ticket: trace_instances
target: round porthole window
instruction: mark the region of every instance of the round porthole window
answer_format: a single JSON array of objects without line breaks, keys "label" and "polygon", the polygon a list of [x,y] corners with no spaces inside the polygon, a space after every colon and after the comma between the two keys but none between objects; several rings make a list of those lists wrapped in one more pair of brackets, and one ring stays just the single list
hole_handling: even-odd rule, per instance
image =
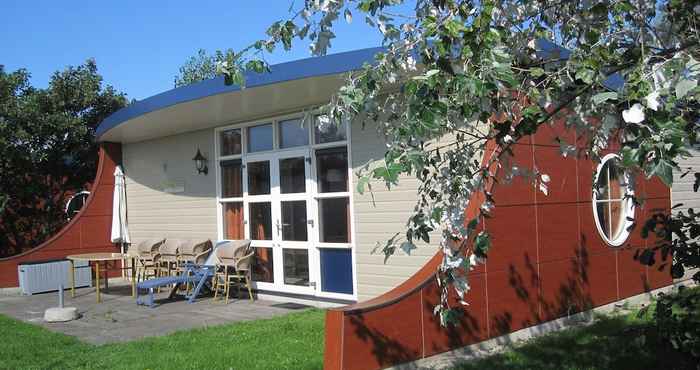
[{"label": "round porthole window", "polygon": [[635,206],[632,196],[634,192],[631,178],[619,165],[620,157],[614,154],[607,154],[602,160],[597,170],[594,181],[592,205],[595,220],[598,231],[603,239],[612,246],[621,246],[629,236],[629,230],[634,221],[634,212]]}]

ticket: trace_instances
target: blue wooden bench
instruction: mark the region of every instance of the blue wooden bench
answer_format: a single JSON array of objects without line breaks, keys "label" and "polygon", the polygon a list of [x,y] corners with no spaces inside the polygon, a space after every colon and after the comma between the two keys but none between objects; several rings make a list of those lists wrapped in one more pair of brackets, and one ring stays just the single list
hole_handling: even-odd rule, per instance
[{"label": "blue wooden bench", "polygon": [[[176,294],[179,288],[184,284],[195,283],[195,289],[190,293],[186,295],[189,303],[193,303],[201,290],[204,286],[211,278],[214,272],[214,266],[200,266],[188,264],[185,271],[181,275],[172,277],[163,277],[146,280],[138,283],[136,287],[137,294],[135,302],[139,305],[147,305],[152,308],[155,306],[154,301],[154,289],[174,285],[169,296],[171,300]],[[141,290],[146,290],[148,293],[148,298],[145,302],[140,295]]]}]

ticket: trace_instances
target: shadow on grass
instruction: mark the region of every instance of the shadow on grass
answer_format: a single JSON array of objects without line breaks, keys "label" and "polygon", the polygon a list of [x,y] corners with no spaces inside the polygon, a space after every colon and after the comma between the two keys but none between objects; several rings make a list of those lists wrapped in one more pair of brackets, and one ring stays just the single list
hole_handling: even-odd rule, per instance
[{"label": "shadow on grass", "polygon": [[496,355],[481,359],[475,359],[468,362],[456,364],[455,369],[463,370],[478,369],[695,369],[693,364],[657,340],[655,335],[654,328],[649,325],[648,314],[641,318],[629,316],[600,317],[597,322],[589,326],[562,331],[531,340],[524,344]]}]

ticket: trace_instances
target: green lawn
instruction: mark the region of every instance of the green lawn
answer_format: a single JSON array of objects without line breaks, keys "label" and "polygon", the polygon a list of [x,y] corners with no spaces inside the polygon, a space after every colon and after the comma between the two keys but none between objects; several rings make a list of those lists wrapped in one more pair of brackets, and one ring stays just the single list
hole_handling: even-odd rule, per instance
[{"label": "green lawn", "polygon": [[[22,322],[0,315],[0,369],[99,369],[103,368],[142,369],[321,369],[323,359],[324,312],[320,310],[307,310],[272,319],[253,321],[179,332],[169,335],[128,342],[97,346],[84,343],[70,336],[51,332],[41,327]],[[460,370],[483,369],[683,369],[691,366],[656,341],[651,323],[651,309],[642,314],[631,314],[624,316],[601,316],[593,325],[550,334],[530,341],[506,352],[460,365],[455,368]]]},{"label": "green lawn", "polygon": [[653,312],[652,308],[641,312],[636,311],[628,315],[602,316],[598,317],[595,323],[589,326],[570,329],[536,338],[505,352],[456,366],[455,370],[498,369],[668,369],[695,369],[691,359],[683,358],[656,339],[654,329],[651,325]]},{"label": "green lawn", "polygon": [[308,310],[271,319],[251,321],[174,333],[166,336],[149,338],[125,343],[119,343],[97,346],[84,343],[73,337],[49,331],[41,327],[25,323],[0,315],[0,368],[7,369],[168,369],[321,369],[323,362],[324,310]]}]

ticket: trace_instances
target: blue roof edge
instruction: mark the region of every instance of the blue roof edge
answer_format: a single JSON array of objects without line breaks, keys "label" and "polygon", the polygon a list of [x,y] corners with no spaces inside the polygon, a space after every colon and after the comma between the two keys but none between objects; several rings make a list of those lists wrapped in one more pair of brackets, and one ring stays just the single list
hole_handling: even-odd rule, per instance
[{"label": "blue roof edge", "polygon": [[[381,47],[376,47],[344,52],[318,57],[313,57],[271,65],[269,73],[258,73],[250,71],[245,73],[246,88],[252,88],[289,81],[347,72],[359,69],[366,63],[373,62],[375,54],[385,49]],[[225,85],[223,75],[214,78],[172,89],[133,103],[113,113],[100,123],[95,132],[97,140],[108,131],[124,122],[142,115],[175,105],[207,97],[241,90],[239,85]]]},{"label": "blue roof edge", "polygon": [[[317,57],[313,57],[272,65],[269,73],[257,73],[250,71],[245,74],[246,88],[251,88],[274,84],[282,82],[342,73],[360,69],[363,64],[373,62],[375,54],[386,49],[382,47],[373,47]],[[122,123],[139,116],[175,105],[215,95],[242,90],[239,85],[225,85],[223,75],[218,77],[189,85],[175,88],[133,103],[109,116],[97,127],[95,135],[98,141],[106,132]],[[538,39],[537,44],[538,54],[544,58],[557,54],[565,60],[572,53],[567,49],[548,40]],[[608,77],[603,83],[609,90],[620,90],[624,84],[624,79],[617,73]]]}]

